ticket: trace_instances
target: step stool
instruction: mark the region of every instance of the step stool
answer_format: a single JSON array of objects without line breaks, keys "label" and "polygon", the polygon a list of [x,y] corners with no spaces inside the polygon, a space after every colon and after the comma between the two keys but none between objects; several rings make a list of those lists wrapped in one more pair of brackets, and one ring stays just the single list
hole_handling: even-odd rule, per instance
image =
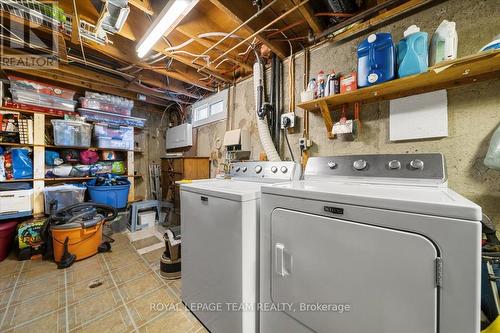
[{"label": "step stool", "polygon": [[145,200],[142,201],[131,203],[131,210],[130,219],[129,223],[128,228],[131,232],[134,232],[143,229],[141,228],[145,227],[137,224],[138,218],[138,214],[140,210],[152,209],[156,209],[157,219],[158,221],[160,218],[160,213],[161,211],[160,206],[160,202],[157,200]]}]

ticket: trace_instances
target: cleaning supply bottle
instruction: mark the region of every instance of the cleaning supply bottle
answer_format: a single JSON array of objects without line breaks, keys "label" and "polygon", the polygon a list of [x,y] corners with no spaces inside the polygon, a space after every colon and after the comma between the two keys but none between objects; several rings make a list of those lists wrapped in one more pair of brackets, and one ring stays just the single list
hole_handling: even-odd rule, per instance
[{"label": "cleaning supply bottle", "polygon": [[325,96],[325,78],[324,71],[321,70],[318,74],[317,81],[317,98],[321,98]]},{"label": "cleaning supply bottle", "polygon": [[340,83],[338,75],[333,70],[332,73],[327,76],[326,83],[325,92],[325,96],[329,96],[337,94],[341,93],[340,92]]},{"label": "cleaning supply bottle", "polygon": [[456,23],[445,20],[443,20],[434,33],[431,41],[430,52],[430,57],[429,62],[431,66],[445,60],[453,60],[457,58],[458,37],[456,29]]},{"label": "cleaning supply bottle", "polygon": [[357,50],[358,58],[358,70],[357,74],[358,78],[358,87],[364,87],[369,86],[388,81],[394,79],[396,73],[395,69],[396,65],[396,50],[390,33],[379,33],[369,35],[367,39],[360,43]]},{"label": "cleaning supply bottle", "polygon": [[397,57],[398,73],[399,77],[403,77],[420,73],[427,71],[428,65],[428,34],[425,32],[421,32],[419,27],[412,25],[404,33],[404,38],[398,43],[397,50]]}]

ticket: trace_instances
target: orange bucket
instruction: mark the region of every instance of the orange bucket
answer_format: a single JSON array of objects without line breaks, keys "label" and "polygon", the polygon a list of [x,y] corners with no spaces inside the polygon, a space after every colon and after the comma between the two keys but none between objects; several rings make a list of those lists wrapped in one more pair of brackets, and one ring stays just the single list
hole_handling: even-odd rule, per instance
[{"label": "orange bucket", "polygon": [[51,231],[53,242],[53,246],[54,260],[59,263],[64,252],[64,244],[67,237],[68,239],[68,252],[76,256],[76,260],[81,260],[92,256],[98,252],[98,248],[102,242],[102,228],[104,221],[104,219],[93,226],[89,227],[85,227],[78,223],[73,223],[57,226],[52,226]]}]

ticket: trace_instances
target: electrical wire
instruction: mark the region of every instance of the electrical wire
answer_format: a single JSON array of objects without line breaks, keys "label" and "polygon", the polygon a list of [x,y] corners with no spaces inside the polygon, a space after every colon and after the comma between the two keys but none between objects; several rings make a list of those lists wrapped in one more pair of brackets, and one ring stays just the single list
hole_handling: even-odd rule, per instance
[{"label": "electrical wire", "polygon": [[295,161],[294,155],[289,141],[287,132],[287,128],[284,129],[284,134],[287,145],[293,162],[294,161]]}]

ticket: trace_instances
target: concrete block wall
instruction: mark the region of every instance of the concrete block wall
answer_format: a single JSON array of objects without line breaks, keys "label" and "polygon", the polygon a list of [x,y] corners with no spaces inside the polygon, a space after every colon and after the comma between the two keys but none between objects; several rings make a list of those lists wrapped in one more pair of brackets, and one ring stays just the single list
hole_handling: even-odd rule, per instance
[{"label": "concrete block wall", "polygon": [[[389,102],[384,102],[362,105],[361,118],[363,129],[358,139],[352,143],[328,139],[322,118],[317,114],[310,113],[310,137],[314,143],[310,156],[322,156],[346,154],[440,152],[444,154],[447,159],[450,187],[482,206],[484,211],[500,225],[500,172],[486,169],[482,162],[487,150],[490,139],[495,128],[500,125],[500,79],[489,81],[448,90],[449,134],[447,138],[408,141],[395,143],[389,141]],[[405,29],[410,25],[415,24],[431,35],[443,19],[456,21],[459,40],[458,53],[459,57],[474,53],[500,33],[500,6],[497,0],[449,0],[378,29],[373,32],[391,32],[396,42],[401,38]],[[217,138],[223,138],[226,129],[243,128],[250,130],[252,141],[252,158],[257,160],[262,150],[255,121],[253,87],[251,77],[230,88],[230,113],[227,120],[211,124],[198,128],[198,156],[214,156],[212,175],[214,174],[218,164],[224,157],[224,153],[217,150],[214,144]],[[336,44],[327,43],[311,51],[310,60],[310,75],[315,76],[320,69],[328,72],[334,69],[338,72],[347,73],[356,69],[356,47],[368,34],[364,34],[354,39]],[[300,155],[298,140],[302,135],[303,110],[295,109],[299,120],[294,133],[289,136],[296,160]],[[300,53],[295,59],[296,100],[298,104],[303,85],[303,57]],[[287,112],[289,104],[287,89],[288,59],[284,64],[283,112]],[[291,158],[288,150],[281,139],[280,152],[284,158]],[[339,113],[334,111],[333,116],[338,121]]]}]

